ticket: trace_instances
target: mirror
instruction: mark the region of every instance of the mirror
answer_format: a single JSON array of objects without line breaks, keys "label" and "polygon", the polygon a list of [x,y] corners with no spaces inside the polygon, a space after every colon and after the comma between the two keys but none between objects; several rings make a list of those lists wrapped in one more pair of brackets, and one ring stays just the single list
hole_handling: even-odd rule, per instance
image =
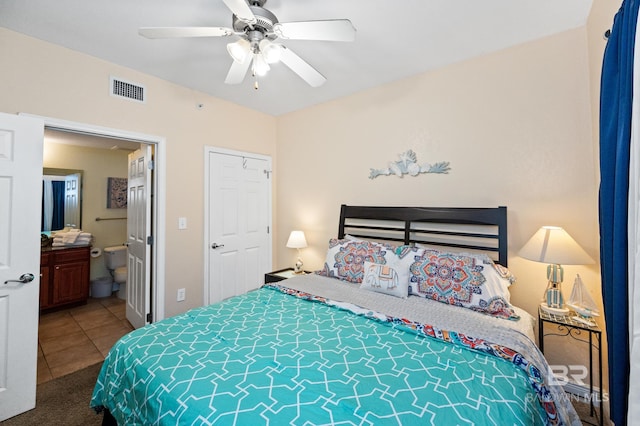
[{"label": "mirror", "polygon": [[43,168],[42,218],[41,223],[41,232],[47,232],[60,230],[66,227],[81,229],[82,195],[82,170],[68,169]]}]

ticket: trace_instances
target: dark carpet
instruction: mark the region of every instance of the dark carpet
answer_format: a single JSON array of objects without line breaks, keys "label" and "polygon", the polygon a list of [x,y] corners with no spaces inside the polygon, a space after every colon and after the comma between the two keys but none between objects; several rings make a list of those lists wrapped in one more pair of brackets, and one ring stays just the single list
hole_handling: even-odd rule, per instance
[{"label": "dark carpet", "polygon": [[62,377],[50,381],[37,386],[36,399],[36,408],[32,410],[2,422],[2,426],[51,425],[80,426],[102,425],[102,414],[98,415],[89,406],[94,385],[102,364],[99,363]]}]

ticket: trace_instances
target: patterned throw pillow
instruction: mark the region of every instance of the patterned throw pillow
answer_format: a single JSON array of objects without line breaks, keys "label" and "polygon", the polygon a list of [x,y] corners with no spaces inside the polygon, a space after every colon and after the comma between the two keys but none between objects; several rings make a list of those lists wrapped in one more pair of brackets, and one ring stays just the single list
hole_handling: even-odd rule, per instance
[{"label": "patterned throw pillow", "polygon": [[499,277],[505,280],[506,280],[506,285],[509,286],[515,283],[517,279],[516,278],[508,268],[503,266],[499,264],[497,264],[491,261],[491,263],[498,274]]},{"label": "patterned throw pillow", "polygon": [[424,250],[409,246],[401,246],[396,248],[393,252],[388,251],[385,257],[386,264],[380,264],[364,261],[364,278],[360,288],[367,290],[391,295],[402,298],[407,298],[409,294],[408,290],[410,274],[409,273],[411,264],[418,258],[424,254]]},{"label": "patterned throw pillow", "polygon": [[364,262],[367,261],[380,264],[386,264],[386,256],[389,251],[393,252],[393,247],[373,242],[361,240],[330,239],[324,267],[318,274],[343,280],[354,283],[361,283],[364,276]]},{"label": "patterned throw pillow", "polygon": [[509,302],[509,293],[507,287],[502,280],[496,280],[493,274],[497,274],[492,265],[486,265],[476,257],[450,253],[445,253],[427,249],[422,257],[416,259],[410,266],[410,282],[409,293],[453,305],[460,306],[499,317],[510,319],[519,319]]}]

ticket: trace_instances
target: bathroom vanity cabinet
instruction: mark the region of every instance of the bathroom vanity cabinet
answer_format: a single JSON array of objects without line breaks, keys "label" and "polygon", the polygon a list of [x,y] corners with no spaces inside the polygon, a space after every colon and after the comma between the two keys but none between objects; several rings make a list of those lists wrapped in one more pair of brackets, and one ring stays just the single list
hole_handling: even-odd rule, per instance
[{"label": "bathroom vanity cabinet", "polygon": [[87,302],[89,293],[90,247],[53,248],[43,249],[41,253],[40,286],[40,310],[47,310],[65,306],[83,304]]}]

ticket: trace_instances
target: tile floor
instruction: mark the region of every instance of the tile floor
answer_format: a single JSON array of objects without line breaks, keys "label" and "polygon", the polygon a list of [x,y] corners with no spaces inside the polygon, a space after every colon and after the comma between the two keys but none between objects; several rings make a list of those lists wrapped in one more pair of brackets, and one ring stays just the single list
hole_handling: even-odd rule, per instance
[{"label": "tile floor", "polygon": [[73,372],[102,361],[114,343],[121,337],[133,329],[126,319],[126,305],[124,300],[119,299],[115,296],[104,298],[90,299],[86,305],[41,315],[39,322],[37,382],[39,384]]}]

